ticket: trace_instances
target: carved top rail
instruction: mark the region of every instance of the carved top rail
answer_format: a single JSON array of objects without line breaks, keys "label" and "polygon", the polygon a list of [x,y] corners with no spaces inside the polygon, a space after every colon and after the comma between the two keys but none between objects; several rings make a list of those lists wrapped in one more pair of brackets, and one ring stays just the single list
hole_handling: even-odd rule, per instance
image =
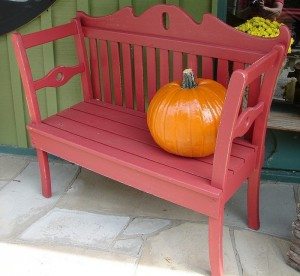
[{"label": "carved top rail", "polygon": [[139,16],[134,15],[132,8],[126,7],[113,14],[102,17],[93,17],[89,16],[83,12],[78,12],[77,16],[82,22],[83,26],[120,32],[150,35],[157,37],[166,37],[192,41],[202,42],[208,45],[215,45],[238,49],[248,50],[252,52],[257,52],[263,54],[267,53],[276,45],[281,43],[288,47],[286,41],[289,41],[289,30],[286,26],[281,27],[281,33],[277,38],[269,39],[254,37],[239,31],[226,24],[211,14],[205,14],[201,23],[199,24],[195,21],[179,7],[170,5],[157,5],[149,9]]}]

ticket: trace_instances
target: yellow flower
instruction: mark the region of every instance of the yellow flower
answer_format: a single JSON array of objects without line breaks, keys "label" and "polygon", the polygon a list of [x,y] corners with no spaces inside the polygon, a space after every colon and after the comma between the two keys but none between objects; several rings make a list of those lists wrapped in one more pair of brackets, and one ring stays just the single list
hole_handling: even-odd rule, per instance
[{"label": "yellow flower", "polygon": [[[256,16],[248,20],[243,24],[240,25],[235,28],[238,30],[247,33],[251,35],[256,36],[268,38],[273,38],[279,36],[280,32],[279,27],[285,24],[275,21],[271,21],[271,20]],[[290,46],[287,53],[291,53],[291,46],[294,42],[295,41],[292,37],[291,40]]]}]

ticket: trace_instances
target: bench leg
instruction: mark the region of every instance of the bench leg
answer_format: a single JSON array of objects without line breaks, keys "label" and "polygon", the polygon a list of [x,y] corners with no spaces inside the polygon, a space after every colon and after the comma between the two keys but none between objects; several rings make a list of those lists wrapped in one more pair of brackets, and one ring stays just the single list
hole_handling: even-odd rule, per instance
[{"label": "bench leg", "polygon": [[249,178],[248,181],[247,203],[248,215],[248,227],[255,230],[258,230],[260,226],[259,211],[259,199],[260,179],[260,170],[255,170]]},{"label": "bench leg", "polygon": [[218,219],[213,218],[209,217],[209,255],[211,271],[211,275],[214,276],[222,276],[223,274],[223,227],[224,211],[222,211],[222,213]]},{"label": "bench leg", "polygon": [[47,153],[41,150],[37,149],[36,149],[39,166],[40,172],[41,181],[42,185],[42,195],[47,198],[51,197],[52,196],[51,185],[50,173],[49,166],[48,157]]}]

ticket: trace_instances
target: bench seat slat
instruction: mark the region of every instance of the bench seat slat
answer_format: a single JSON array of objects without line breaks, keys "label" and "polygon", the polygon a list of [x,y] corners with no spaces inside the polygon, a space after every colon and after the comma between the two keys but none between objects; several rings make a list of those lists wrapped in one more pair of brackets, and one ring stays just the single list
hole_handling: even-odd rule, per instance
[{"label": "bench seat slat", "polygon": [[[146,114],[141,112],[135,111],[117,106],[113,106],[109,104],[98,101],[92,100],[93,106],[89,103],[81,103],[73,107],[74,109],[82,111],[89,114],[95,115],[99,117],[105,118],[138,128],[148,131],[146,120]],[[236,170],[243,164],[237,159],[241,159],[246,160],[246,156],[252,155],[256,151],[256,147],[248,143],[242,139],[237,138],[234,142],[235,147],[232,148],[232,156],[231,161],[229,165],[229,169]],[[201,158],[202,161],[212,164],[213,160],[212,156],[210,156],[205,158]],[[104,108],[98,108],[102,106]]]},{"label": "bench seat slat", "polygon": [[133,125],[138,128],[146,130],[148,129],[146,123],[146,117],[141,118],[140,116],[138,121],[137,117],[132,114],[124,112],[126,110],[119,110],[112,108],[115,107],[111,105],[111,108],[106,108],[105,106],[97,105],[86,103],[82,103],[71,107],[74,109],[90,114],[100,117],[106,118],[111,120],[113,121],[117,121],[129,125]]},{"label": "bench seat slat", "polygon": [[[164,166],[169,166],[175,169],[179,169],[185,173],[196,175],[205,179],[209,180],[211,179],[213,156],[199,159],[183,158],[166,153],[157,146],[152,139],[146,125],[146,118],[134,117],[130,114],[126,114],[126,108],[122,112],[114,109],[114,107],[108,108],[86,103],[81,103],[56,115],[50,117],[44,120],[44,124],[78,135],[83,138],[88,139],[137,156],[157,162]],[[254,153],[253,148],[249,148],[245,145],[234,144],[233,149],[233,156],[231,157],[229,169],[231,175],[250,160]]]},{"label": "bench seat slat", "polygon": [[[98,112],[99,108],[96,109],[94,115],[83,112],[76,109],[69,110],[61,112],[60,115],[66,118],[72,119],[85,124],[121,135],[141,142],[146,143],[152,146],[158,147],[153,140],[145,126],[145,129],[136,128],[136,125],[138,125],[146,124],[146,120],[142,118],[126,122],[129,124],[124,125],[124,119],[123,122],[112,121],[107,118],[108,117],[114,118],[115,120],[120,118],[122,115],[120,117],[112,116],[106,116],[111,112],[101,112],[105,114],[106,118],[101,116]],[[247,158],[244,156],[251,155],[255,150],[255,148],[247,143],[238,142],[242,139],[238,139],[234,142],[234,146],[232,152],[232,158],[229,167],[229,169],[233,171],[236,170],[245,163]],[[211,164],[213,163],[213,158],[210,156],[205,158],[201,158],[201,161]],[[134,123],[140,120],[139,124]],[[242,163],[240,159],[244,159]],[[87,108],[86,111],[91,109]]]},{"label": "bench seat slat", "polygon": [[[173,181],[177,184],[179,183],[195,191],[203,192],[217,198],[221,191],[213,187],[211,187],[209,181],[191,174],[188,174],[168,166],[164,166],[155,162],[126,152],[122,152],[119,150],[111,147],[77,135],[46,124],[41,124],[39,125],[29,125],[28,128],[32,133],[36,133],[67,144],[71,144],[75,147],[80,148],[87,152],[91,152],[112,161],[117,162],[135,169],[140,172],[145,172],[166,180]],[[40,142],[33,138],[34,144]],[[204,192],[209,188],[213,192]],[[202,186],[206,187],[203,189],[200,187]],[[100,163],[98,167],[102,167]],[[60,157],[60,154],[56,155]],[[41,146],[43,148],[42,143]]]},{"label": "bench seat slat", "polygon": [[203,162],[193,162],[194,160],[174,156],[165,152],[158,147],[154,147],[132,139],[110,132],[95,128],[85,124],[76,122],[70,119],[58,116],[50,118],[45,122],[46,124],[71,133],[76,134],[80,137],[88,139],[108,146],[119,150],[123,152],[126,152],[157,163],[166,166],[191,174],[204,178],[208,180],[211,179],[211,165]]},{"label": "bench seat slat", "polygon": [[[112,105],[108,103],[101,101],[100,101],[96,99],[92,99],[87,103],[97,105],[97,106],[101,106],[105,107],[109,109],[113,109],[122,112],[126,112],[124,113],[130,114],[136,117],[140,117],[145,118],[146,116],[145,112],[141,112],[133,109],[133,107],[129,107],[127,108],[122,106]],[[83,102],[78,105],[82,105],[85,103]]]}]

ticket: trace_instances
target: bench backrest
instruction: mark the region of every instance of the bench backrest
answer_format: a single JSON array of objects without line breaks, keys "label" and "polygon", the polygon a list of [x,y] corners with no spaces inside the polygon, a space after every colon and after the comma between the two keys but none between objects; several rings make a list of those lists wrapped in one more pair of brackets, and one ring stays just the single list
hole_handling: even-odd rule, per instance
[{"label": "bench backrest", "polygon": [[131,108],[136,108],[140,111],[145,111],[149,102],[159,87],[173,80],[181,80],[183,69],[188,67],[193,69],[196,74],[205,78],[215,79],[227,87],[231,73],[237,69],[242,69],[256,61],[271,50],[278,43],[285,42],[285,37],[281,37],[276,40],[256,39],[236,30],[209,14],[204,15],[202,22],[198,24],[181,9],[175,6],[158,5],[151,8],[138,17],[134,15],[133,10],[127,7],[111,15],[100,17],[91,17],[79,11],[76,17],[80,19],[84,35],[89,41],[89,48],[91,75],[94,97],[102,100]]}]

